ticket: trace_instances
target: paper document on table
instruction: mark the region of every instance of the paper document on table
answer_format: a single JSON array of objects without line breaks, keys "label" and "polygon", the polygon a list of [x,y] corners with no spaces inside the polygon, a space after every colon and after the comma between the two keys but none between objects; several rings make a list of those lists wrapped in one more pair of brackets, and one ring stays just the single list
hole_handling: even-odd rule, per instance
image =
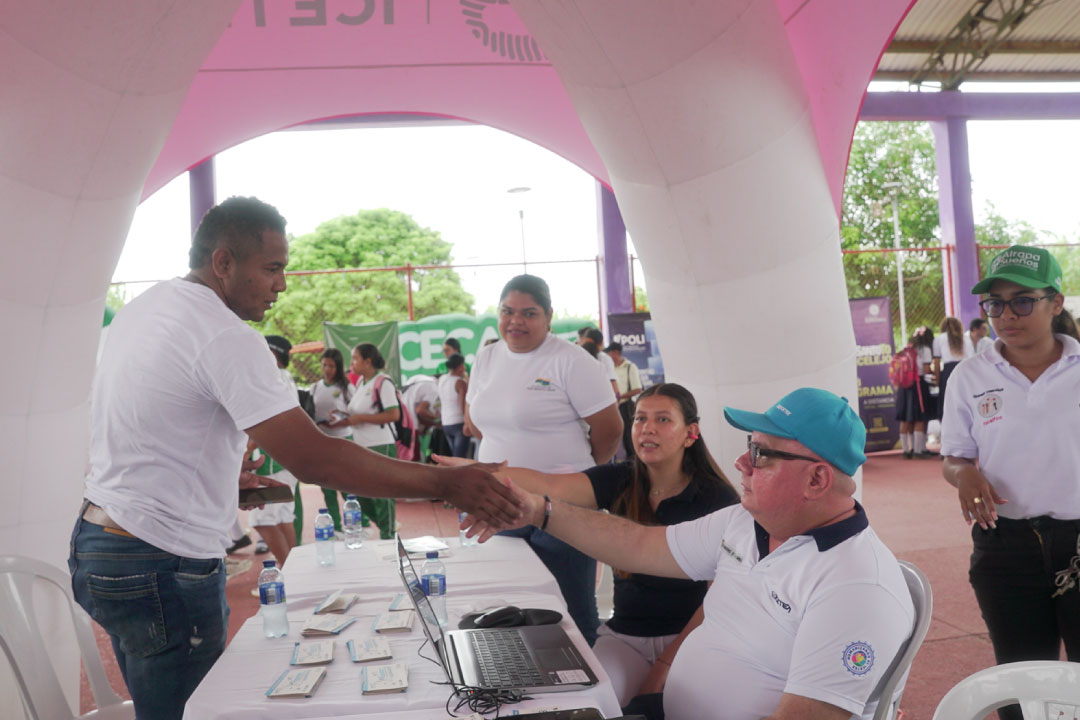
[{"label": "paper document on table", "polygon": [[339,633],[354,622],[357,621],[355,617],[331,615],[324,615],[322,616],[315,616],[307,620],[302,627],[301,634],[304,636],[312,636],[335,635]]},{"label": "paper document on table", "polygon": [[306,643],[296,642],[290,665],[308,665],[325,664],[333,661],[334,645],[334,640],[327,640]]},{"label": "paper document on table", "polygon": [[372,623],[372,630],[379,633],[390,632],[406,632],[411,630],[414,620],[414,611],[406,611],[404,612],[386,612],[378,614]]},{"label": "paper document on table", "polygon": [[404,692],[408,685],[408,663],[401,662],[384,665],[366,666],[361,669],[362,694],[368,694]]},{"label": "paper document on table", "polygon": [[444,552],[450,548],[443,540],[429,535],[408,539],[402,538],[402,542],[408,554],[426,557],[426,552],[439,551],[442,557]]},{"label": "paper document on table", "polygon": [[412,610],[413,606],[408,597],[403,593],[399,593],[394,596],[388,608],[389,611],[401,611]]},{"label": "paper document on table", "polygon": [[345,593],[340,589],[329,594],[315,609],[313,613],[317,615],[327,613],[343,613],[356,602],[358,598],[358,594],[354,593]]},{"label": "paper document on table", "polygon": [[392,658],[391,648],[388,640],[380,637],[372,637],[355,640],[348,640],[346,644],[351,662],[362,662]]},{"label": "paper document on table", "polygon": [[270,698],[290,698],[311,697],[317,687],[325,675],[326,667],[316,667],[290,670],[286,670],[274,683],[265,694]]}]

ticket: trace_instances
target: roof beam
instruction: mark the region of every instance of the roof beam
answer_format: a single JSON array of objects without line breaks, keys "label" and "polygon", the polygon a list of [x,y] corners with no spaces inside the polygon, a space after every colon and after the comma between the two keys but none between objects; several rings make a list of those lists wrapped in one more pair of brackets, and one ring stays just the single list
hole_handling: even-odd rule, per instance
[{"label": "roof beam", "polygon": [[[1055,0],[973,0],[971,7],[932,52],[930,56],[909,80],[913,84],[920,84],[928,80],[932,74],[941,77],[942,90],[955,90],[969,75],[977,70],[991,53],[1028,17],[1042,6]],[[960,46],[960,51],[951,51],[946,48]]]},{"label": "roof beam", "polygon": [[952,53],[973,53],[1016,54],[1038,55],[1043,54],[1080,54],[1080,42],[1072,41],[1056,41],[1004,40],[990,48],[986,43],[974,42],[965,43],[960,39],[951,39],[942,47],[940,41],[928,40],[906,40],[894,39],[885,52],[891,54],[927,54],[937,51]]},{"label": "roof beam", "polygon": [[[970,73],[965,76],[965,82],[1076,82],[1080,81],[1080,70],[1076,71],[986,71]],[[877,70],[872,79],[876,81],[897,81],[910,82],[912,78],[911,70]],[[941,82],[944,90],[944,85],[951,75],[947,73],[929,73],[922,82]]]},{"label": "roof beam", "polygon": [[948,91],[944,92],[870,92],[865,97],[859,119],[866,121],[938,121],[953,117],[961,117],[972,120],[1055,120],[1080,119],[1080,93],[983,93]]}]

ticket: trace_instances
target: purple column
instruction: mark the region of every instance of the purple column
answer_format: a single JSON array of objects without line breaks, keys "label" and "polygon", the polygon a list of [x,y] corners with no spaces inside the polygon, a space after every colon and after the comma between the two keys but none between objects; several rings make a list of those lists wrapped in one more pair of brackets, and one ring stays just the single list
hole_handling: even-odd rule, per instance
[{"label": "purple column", "polygon": [[629,280],[629,261],[627,252],[626,229],[613,192],[602,184],[597,182],[599,252],[602,269],[600,275],[603,318],[600,323],[606,328],[606,315],[610,313],[628,313],[633,311],[631,290]]},{"label": "purple column", "polygon": [[191,234],[193,236],[203,216],[215,203],[214,157],[210,156],[201,163],[189,169],[189,197]]},{"label": "purple column", "polygon": [[951,116],[930,123],[936,142],[937,169],[939,181],[939,211],[943,243],[954,248],[951,259],[952,269],[951,277],[946,279],[947,291],[951,289],[953,313],[959,317],[965,326],[973,319],[981,316],[977,297],[969,292],[979,278],[978,262],[972,205],[966,117]]}]

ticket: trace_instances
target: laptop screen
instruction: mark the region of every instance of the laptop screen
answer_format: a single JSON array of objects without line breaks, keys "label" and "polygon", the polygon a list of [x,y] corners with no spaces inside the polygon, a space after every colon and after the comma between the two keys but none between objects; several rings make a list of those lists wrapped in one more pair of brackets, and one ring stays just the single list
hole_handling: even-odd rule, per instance
[{"label": "laptop screen", "polygon": [[440,661],[448,680],[453,680],[449,671],[449,660],[446,654],[448,650],[442,628],[436,619],[433,609],[421,585],[420,579],[402,542],[399,534],[397,540],[399,560],[399,572],[404,586],[417,614],[421,619],[425,634],[438,653]]}]

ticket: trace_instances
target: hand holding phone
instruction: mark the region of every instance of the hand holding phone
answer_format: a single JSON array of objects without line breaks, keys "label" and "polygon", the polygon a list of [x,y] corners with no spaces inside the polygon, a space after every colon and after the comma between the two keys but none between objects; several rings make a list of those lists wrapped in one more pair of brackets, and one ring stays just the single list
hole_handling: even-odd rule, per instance
[{"label": "hand holding phone", "polygon": [[239,493],[239,508],[246,509],[266,504],[294,501],[292,489],[286,485],[275,485],[273,486],[263,486],[248,488],[240,488]]}]

